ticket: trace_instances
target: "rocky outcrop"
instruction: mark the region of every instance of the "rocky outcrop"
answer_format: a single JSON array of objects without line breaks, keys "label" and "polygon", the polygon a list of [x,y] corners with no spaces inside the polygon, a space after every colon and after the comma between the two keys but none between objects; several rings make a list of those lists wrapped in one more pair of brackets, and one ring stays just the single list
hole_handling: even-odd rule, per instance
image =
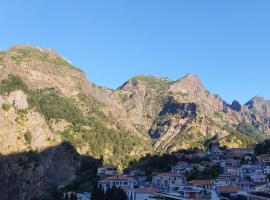
[{"label": "rocky outcrop", "polygon": [[[103,157],[104,161],[116,164],[121,168],[125,167],[129,161],[155,151],[173,152],[185,148],[204,148],[205,141],[217,140],[222,141],[224,145],[238,146],[245,145],[236,134],[245,134],[245,127],[249,127],[248,133],[251,138],[250,130],[258,130],[256,137],[261,134],[267,137],[270,135],[270,112],[269,101],[257,96],[243,106],[236,100],[230,105],[216,95],[208,91],[201,82],[199,76],[189,74],[178,80],[172,81],[166,78],[160,78],[152,76],[140,75],[134,77],[115,90],[99,87],[87,80],[85,74],[53,50],[20,45],[0,53],[0,82],[8,79],[10,74],[19,76],[25,84],[23,88],[9,89],[13,86],[7,83],[5,90],[0,90],[0,151],[6,164],[1,165],[0,181],[8,185],[8,193],[3,193],[0,199],[7,199],[8,195],[11,195],[9,199],[18,199],[18,195],[26,200],[34,196],[29,194],[41,194],[52,186],[57,187],[64,185],[75,177],[77,168],[80,163],[77,158],[86,155],[96,158]],[[61,145],[64,140],[73,145],[74,152],[70,158],[66,153],[66,149]],[[29,160],[29,153],[35,151],[39,156],[38,162]],[[241,126],[241,133],[238,129],[240,123],[247,126]],[[234,143],[229,145],[232,134]],[[63,162],[55,158],[63,156]],[[58,105],[53,105],[55,100]],[[41,101],[46,98],[47,102]]]}]

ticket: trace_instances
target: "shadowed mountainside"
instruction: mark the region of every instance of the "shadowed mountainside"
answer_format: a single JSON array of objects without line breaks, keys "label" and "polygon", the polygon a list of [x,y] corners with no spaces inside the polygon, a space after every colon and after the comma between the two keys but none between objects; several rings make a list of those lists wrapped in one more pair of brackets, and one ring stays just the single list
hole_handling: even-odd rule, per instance
[{"label": "shadowed mountainside", "polygon": [[[38,198],[44,194],[49,193],[65,186],[70,187],[73,189],[89,191],[94,184],[95,186],[97,179],[96,174],[96,170],[99,165],[101,165],[101,161],[85,156],[80,156],[71,145],[67,143],[62,143],[62,144],[46,149],[40,152],[29,151],[0,157],[0,182],[1,180],[0,189],[0,199],[11,200],[19,199],[20,200],[26,200]],[[77,181],[84,178],[89,181]],[[86,185],[80,185],[79,182],[82,182]]]}]

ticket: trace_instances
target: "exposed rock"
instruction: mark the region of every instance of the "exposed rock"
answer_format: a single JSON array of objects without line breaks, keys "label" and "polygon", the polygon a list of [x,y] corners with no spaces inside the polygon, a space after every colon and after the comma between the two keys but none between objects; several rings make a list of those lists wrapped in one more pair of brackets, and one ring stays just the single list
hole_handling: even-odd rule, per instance
[{"label": "exposed rock", "polygon": [[[106,162],[112,162],[112,158],[117,158],[113,161],[121,168],[125,167],[127,158],[137,158],[157,150],[171,152],[186,148],[204,148],[203,141],[214,139],[235,147],[245,145],[237,137],[233,138],[233,143],[229,144],[227,138],[231,136],[231,130],[236,131],[237,126],[241,123],[245,123],[259,130],[266,136],[270,135],[270,102],[259,97],[254,98],[243,106],[235,100],[230,106],[218,96],[211,93],[202,85],[199,77],[189,74],[177,81],[151,76],[141,75],[134,77],[115,90],[99,87],[87,80],[85,74],[53,50],[21,45],[17,45],[9,50],[0,53],[0,81],[7,79],[10,74],[19,76],[27,85],[31,91],[44,90],[52,88],[60,94],[59,99],[65,98],[72,99],[74,114],[79,113],[83,114],[82,118],[90,119],[90,122],[82,125],[60,118],[68,111],[62,104],[60,112],[59,105],[53,108],[57,111],[58,119],[48,119],[41,112],[43,105],[38,108],[32,107],[28,100],[29,94],[16,89],[5,96],[0,96],[0,153],[6,156],[1,161],[6,163],[0,166],[1,170],[0,179],[3,184],[0,192],[4,191],[5,184],[8,184],[8,191],[1,194],[0,199],[14,199],[18,199],[18,195],[27,200],[35,194],[41,194],[53,187],[58,187],[64,185],[74,178],[81,154],[98,158],[102,156]],[[17,165],[17,158],[26,159],[27,155],[18,152],[28,152],[34,150],[41,152],[39,165],[35,167],[31,163],[31,167],[24,172],[23,167]],[[70,157],[62,145],[64,135],[73,145],[77,145]],[[92,139],[101,139],[95,144],[91,144]],[[25,137],[26,132],[31,134],[31,139]],[[117,144],[124,148],[117,151]],[[96,135],[96,131],[100,131],[101,136]],[[91,145],[96,147],[91,149]]]}]

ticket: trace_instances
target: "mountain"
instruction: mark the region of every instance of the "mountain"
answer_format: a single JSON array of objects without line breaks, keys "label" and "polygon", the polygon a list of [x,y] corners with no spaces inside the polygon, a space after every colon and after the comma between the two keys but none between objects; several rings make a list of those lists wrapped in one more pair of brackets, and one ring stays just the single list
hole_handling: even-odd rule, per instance
[{"label": "mountain", "polygon": [[[135,76],[115,90],[97,86],[89,81],[81,70],[51,49],[40,48],[24,45],[17,45],[8,50],[0,52],[0,148],[2,168],[0,175],[3,199],[12,194],[17,194],[9,199],[30,199],[36,195],[40,195],[54,187],[60,187],[68,184],[75,178],[80,176],[84,168],[81,161],[86,158],[91,158],[91,162],[100,160],[108,164],[115,164],[122,170],[132,161],[145,155],[161,152],[173,152],[185,148],[203,148],[212,141],[219,141],[221,145],[231,147],[250,146],[269,137],[270,133],[270,126],[269,101],[259,97],[254,98],[244,105],[236,101],[229,105],[218,96],[211,93],[202,84],[199,77],[189,74],[175,81],[164,78],[142,75]],[[89,185],[77,183],[77,187],[82,189]],[[91,169],[92,164],[87,166]]]}]

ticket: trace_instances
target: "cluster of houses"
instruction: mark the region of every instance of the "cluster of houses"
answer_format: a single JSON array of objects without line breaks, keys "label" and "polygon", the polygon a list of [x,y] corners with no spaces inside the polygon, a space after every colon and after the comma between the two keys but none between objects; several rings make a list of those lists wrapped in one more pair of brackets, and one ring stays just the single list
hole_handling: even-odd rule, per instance
[{"label": "cluster of houses", "polygon": [[[171,166],[171,171],[169,172],[158,174],[152,178],[152,181],[147,181],[145,174],[138,170],[131,171],[129,174],[118,174],[117,168],[113,166],[105,166],[98,169],[98,175],[100,178],[99,184],[104,191],[113,186],[122,188],[126,193],[129,200],[179,199],[184,200],[197,200],[199,199],[206,200],[210,199],[217,200],[237,199],[258,200],[270,199],[270,185],[269,181],[270,173],[270,157],[268,154],[255,156],[254,149],[248,148],[221,149],[219,146],[214,144],[206,152],[180,153],[176,154],[180,161],[175,166]],[[217,166],[222,170],[218,177],[210,180],[187,180],[187,176],[195,168],[199,171],[203,172],[207,168],[213,166]]]}]

